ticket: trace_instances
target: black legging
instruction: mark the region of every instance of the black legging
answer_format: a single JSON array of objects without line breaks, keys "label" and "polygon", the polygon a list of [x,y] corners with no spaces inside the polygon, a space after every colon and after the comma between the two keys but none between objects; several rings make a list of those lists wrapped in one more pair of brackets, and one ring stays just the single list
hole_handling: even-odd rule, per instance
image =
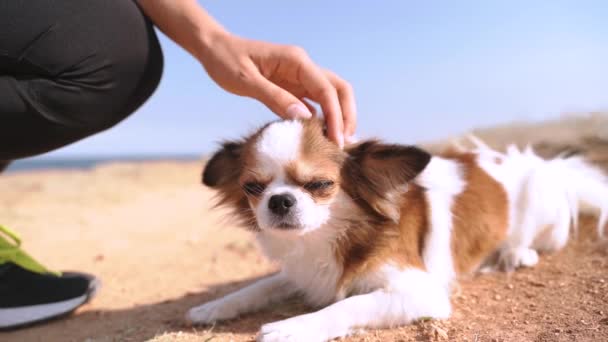
[{"label": "black legging", "polygon": [[3,162],[40,154],[66,145],[111,127],[133,112],[148,99],[157,87],[162,74],[163,58],[160,46],[151,24],[132,0],[11,0],[0,2],[0,169]]}]

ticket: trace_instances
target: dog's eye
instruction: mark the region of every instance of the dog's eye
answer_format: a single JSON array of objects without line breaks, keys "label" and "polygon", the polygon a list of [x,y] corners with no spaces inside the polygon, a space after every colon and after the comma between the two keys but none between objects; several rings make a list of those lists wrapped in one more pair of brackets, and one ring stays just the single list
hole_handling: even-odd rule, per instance
[{"label": "dog's eye", "polygon": [[261,194],[265,189],[266,185],[256,182],[248,182],[243,185],[243,189],[246,193],[250,195],[257,196]]},{"label": "dog's eye", "polygon": [[334,185],[334,182],[330,180],[322,180],[320,181],[315,181],[307,183],[304,186],[305,189],[309,191],[316,191],[326,189]]}]

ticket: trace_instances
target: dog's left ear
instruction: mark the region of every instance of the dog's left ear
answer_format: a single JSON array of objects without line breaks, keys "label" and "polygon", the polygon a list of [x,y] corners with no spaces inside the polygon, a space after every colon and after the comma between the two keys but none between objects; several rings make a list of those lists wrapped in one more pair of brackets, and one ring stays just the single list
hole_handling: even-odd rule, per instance
[{"label": "dog's left ear", "polygon": [[217,151],[207,163],[202,175],[202,183],[207,186],[217,188],[237,182],[241,169],[241,164],[240,160],[242,151],[243,144],[240,142],[230,141],[222,144],[221,149]]},{"label": "dog's left ear", "polygon": [[395,145],[383,144],[375,140],[370,140],[347,148],[348,158],[343,167],[342,172],[343,186],[350,196],[362,204],[370,207],[376,214],[398,222],[400,214],[399,200],[398,196],[404,192],[408,183],[423,171],[430,161],[431,155],[425,151],[414,146]]}]

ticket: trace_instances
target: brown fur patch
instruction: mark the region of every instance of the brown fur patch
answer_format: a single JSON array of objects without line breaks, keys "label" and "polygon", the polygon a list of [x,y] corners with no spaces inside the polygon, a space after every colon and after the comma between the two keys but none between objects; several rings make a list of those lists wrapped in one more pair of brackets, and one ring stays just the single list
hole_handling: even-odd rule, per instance
[{"label": "brown fur patch", "polygon": [[324,136],[323,129],[323,121],[319,119],[314,119],[303,121],[303,126],[302,137],[303,143],[301,147],[301,152],[302,160],[315,161],[323,164],[329,162],[340,165],[344,161],[345,153],[337,145],[330,141]]},{"label": "brown fur patch", "polygon": [[[312,160],[308,160],[299,160],[289,164],[285,167],[288,180],[293,184],[301,187],[303,191],[307,192],[316,203],[321,203],[328,202],[336,193],[339,188],[340,181],[339,178],[339,164],[333,163],[319,163]],[[310,190],[306,188],[307,183],[316,181],[330,181],[334,183],[332,185],[322,189]]]},{"label": "brown fur patch", "polygon": [[451,155],[451,158],[460,162],[463,167],[466,184],[464,191],[456,197],[452,208],[453,216],[452,242],[451,246],[456,274],[469,273],[479,266],[481,262],[497,249],[506,236],[508,225],[508,199],[505,189],[482,169],[476,163],[476,156],[472,154]]},{"label": "brown fur patch", "polygon": [[[340,186],[340,169],[345,157],[345,153],[335,144],[329,141],[323,134],[323,121],[318,119],[309,120],[303,121],[302,142],[300,152],[300,157],[295,161],[285,167],[288,180],[292,183],[302,188],[302,190],[308,192],[316,203],[324,203],[329,201],[336,193]],[[305,188],[306,183],[323,180],[333,182],[332,186],[325,188],[312,191]]]},{"label": "brown fur patch", "polygon": [[422,189],[415,185],[407,184],[425,168],[431,158],[429,154],[413,146],[391,145],[372,140],[351,147],[347,151],[349,156],[342,168],[341,176],[343,188],[359,207],[360,213],[353,213],[336,244],[336,256],[343,266],[343,274],[339,282],[339,289],[347,289],[351,281],[361,275],[375,270],[388,262],[392,262],[401,267],[409,267],[424,268],[422,257],[423,238],[427,228],[427,205]]},{"label": "brown fur patch", "polygon": [[336,251],[337,260],[343,265],[344,270],[338,288],[347,288],[352,281],[357,277],[376,270],[388,262],[392,262],[399,267],[412,267],[424,269],[424,264],[422,258],[422,250],[425,236],[428,228],[427,213],[427,205],[424,195],[424,190],[413,184],[408,191],[399,199],[397,204],[401,207],[402,214],[398,224],[391,221],[375,219],[371,216],[353,214],[352,221],[349,221],[344,233],[337,242]]}]

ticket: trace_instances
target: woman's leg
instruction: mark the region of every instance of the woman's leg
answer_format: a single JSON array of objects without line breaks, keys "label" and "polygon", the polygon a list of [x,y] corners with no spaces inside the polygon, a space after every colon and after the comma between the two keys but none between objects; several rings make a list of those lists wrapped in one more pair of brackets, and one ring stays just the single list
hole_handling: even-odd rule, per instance
[{"label": "woman's leg", "polygon": [[161,77],[163,62],[162,53],[152,26],[142,14],[134,1],[126,0],[19,0],[2,2],[0,8],[0,160],[11,160],[40,154],[66,145],[111,127],[135,111],[155,90]]},{"label": "woman's leg", "polygon": [[[155,90],[161,77],[163,62],[162,53],[153,28],[132,0],[13,0],[0,2],[0,170],[11,160],[37,155],[66,145],[111,127],[135,111]],[[61,276],[33,272],[22,266],[27,264],[15,241],[9,236],[0,232],[0,330],[26,325],[62,315],[85,303],[96,290],[95,278],[79,273],[65,273]]]}]

